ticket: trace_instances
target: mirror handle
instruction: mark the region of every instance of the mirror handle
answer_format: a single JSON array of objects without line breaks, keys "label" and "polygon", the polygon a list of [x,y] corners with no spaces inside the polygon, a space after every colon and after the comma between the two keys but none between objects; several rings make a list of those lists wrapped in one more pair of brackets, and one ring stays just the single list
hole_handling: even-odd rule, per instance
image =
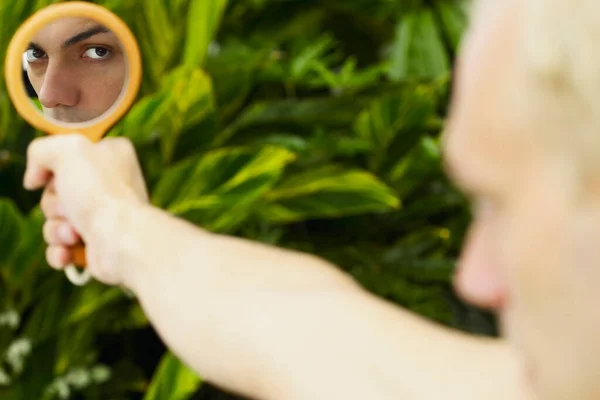
[{"label": "mirror handle", "polygon": [[72,261],[74,265],[83,269],[87,266],[85,245],[83,244],[79,244],[71,248],[72,254]]},{"label": "mirror handle", "polygon": [[91,279],[89,272],[85,268],[87,264],[86,259],[86,253],[84,244],[80,244],[71,248],[72,254],[72,263],[65,268],[65,272],[68,279],[74,284],[78,286],[82,286],[87,284]]}]

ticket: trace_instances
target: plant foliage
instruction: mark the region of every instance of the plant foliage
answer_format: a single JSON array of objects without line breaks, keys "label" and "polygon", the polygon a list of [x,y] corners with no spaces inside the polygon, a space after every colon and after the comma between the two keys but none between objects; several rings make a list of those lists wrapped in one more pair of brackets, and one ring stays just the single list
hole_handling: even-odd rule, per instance
[{"label": "plant foliage", "polygon": [[[467,0],[104,0],[99,2],[125,20],[138,38],[143,57],[143,85],[135,105],[108,135],[129,137],[136,145],[154,205],[210,230],[316,254],[331,261],[358,279],[368,290],[439,323],[474,333],[494,335],[494,323],[488,316],[461,303],[453,294],[450,281],[469,215],[465,202],[443,175],[439,143],[452,79],[452,66],[467,20]],[[1,81],[0,86],[0,358],[0,397],[7,399],[189,399],[203,381],[161,346],[138,304],[119,289],[94,284],[78,289],[45,265],[38,194],[25,192],[21,187],[27,143],[40,134],[18,117]],[[3,60],[12,34],[27,17],[54,0],[0,1],[0,54]]]}]

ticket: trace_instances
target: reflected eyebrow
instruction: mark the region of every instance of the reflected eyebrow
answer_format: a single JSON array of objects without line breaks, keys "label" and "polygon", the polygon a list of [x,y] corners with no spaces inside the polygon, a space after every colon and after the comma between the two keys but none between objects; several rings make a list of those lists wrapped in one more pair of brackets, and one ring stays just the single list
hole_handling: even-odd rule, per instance
[{"label": "reflected eyebrow", "polygon": [[42,46],[41,46],[34,42],[30,42],[28,46],[28,50],[33,49],[38,49],[43,50]]},{"label": "reflected eyebrow", "polygon": [[78,43],[84,40],[101,33],[108,33],[110,32],[106,27],[102,26],[98,26],[93,28],[92,28],[77,34],[70,38],[65,41],[62,45],[62,49],[65,49]]}]

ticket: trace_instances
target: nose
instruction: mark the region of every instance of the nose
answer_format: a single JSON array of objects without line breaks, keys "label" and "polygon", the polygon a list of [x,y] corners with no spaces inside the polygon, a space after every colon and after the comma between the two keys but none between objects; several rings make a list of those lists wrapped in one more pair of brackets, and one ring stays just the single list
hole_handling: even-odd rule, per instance
[{"label": "nose", "polygon": [[497,244],[493,242],[494,238],[490,234],[488,229],[481,222],[477,222],[472,226],[458,264],[457,272],[454,278],[454,285],[460,297],[478,307],[490,310],[498,311],[504,307],[507,293],[504,280],[499,265],[498,255],[495,251]]},{"label": "nose", "polygon": [[80,94],[76,84],[76,79],[73,79],[72,75],[67,68],[59,63],[54,63],[50,61],[47,68],[41,88],[38,94],[38,97],[42,105],[46,108],[55,108],[59,106],[74,106],[78,103]]}]

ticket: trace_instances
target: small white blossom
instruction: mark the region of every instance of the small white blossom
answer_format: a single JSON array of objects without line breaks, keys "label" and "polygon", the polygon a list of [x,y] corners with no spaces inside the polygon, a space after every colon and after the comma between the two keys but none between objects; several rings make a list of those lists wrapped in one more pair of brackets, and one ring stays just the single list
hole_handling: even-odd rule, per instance
[{"label": "small white blossom", "polygon": [[0,326],[7,326],[11,328],[12,329],[17,329],[20,323],[20,316],[17,312],[13,310],[10,310],[0,314]]},{"label": "small white blossom", "polygon": [[6,360],[11,366],[16,373],[20,373],[23,369],[24,361],[27,356],[31,353],[32,346],[30,340],[26,338],[21,338],[14,341],[10,344],[8,348],[5,356]]},{"label": "small white blossom", "polygon": [[69,387],[67,383],[62,380],[58,380],[55,385],[57,394],[58,394],[59,398],[64,400],[69,399],[71,392]]},{"label": "small white blossom", "polygon": [[0,386],[8,386],[11,382],[11,380],[9,376],[4,370],[5,369],[0,368]]},{"label": "small white blossom", "polygon": [[47,394],[51,395],[56,394],[60,399],[65,400],[70,399],[71,391],[66,381],[62,378],[56,378],[48,387],[46,390]]},{"label": "small white blossom", "polygon": [[81,389],[85,388],[90,385],[91,381],[92,381],[90,372],[85,369],[81,368],[75,368],[70,371],[65,377],[65,381],[75,388],[77,389]]},{"label": "small white blossom", "polygon": [[217,42],[211,42],[209,45],[207,54],[208,52],[209,57],[213,57],[218,56],[221,50],[221,47],[219,43]]},{"label": "small white blossom", "polygon": [[109,380],[111,376],[111,370],[107,367],[102,365],[98,365],[94,367],[93,367],[91,371],[91,375],[94,382],[98,384],[103,383]]}]

